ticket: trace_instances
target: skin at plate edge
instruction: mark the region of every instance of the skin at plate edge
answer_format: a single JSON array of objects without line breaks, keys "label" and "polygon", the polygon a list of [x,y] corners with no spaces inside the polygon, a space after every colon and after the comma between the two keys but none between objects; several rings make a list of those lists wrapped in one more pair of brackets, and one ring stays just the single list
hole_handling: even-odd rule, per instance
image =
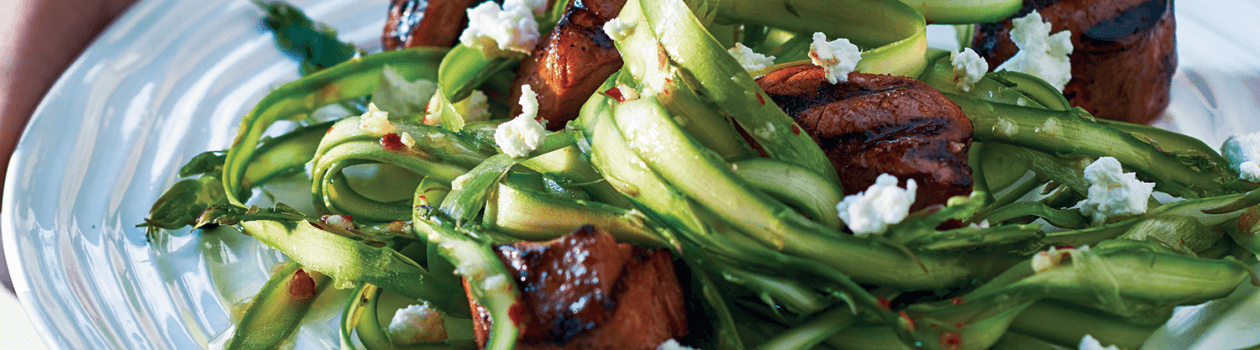
[{"label": "skin at plate edge", "polygon": [[[134,2],[134,0],[96,0],[74,1],[32,0],[0,0],[0,126],[0,177],[0,184],[4,180],[9,159],[28,120],[39,102],[64,69],[82,52],[101,31]],[[14,288],[7,271],[2,248],[0,246],[0,283],[11,293]],[[4,196],[0,188],[0,199]]]}]

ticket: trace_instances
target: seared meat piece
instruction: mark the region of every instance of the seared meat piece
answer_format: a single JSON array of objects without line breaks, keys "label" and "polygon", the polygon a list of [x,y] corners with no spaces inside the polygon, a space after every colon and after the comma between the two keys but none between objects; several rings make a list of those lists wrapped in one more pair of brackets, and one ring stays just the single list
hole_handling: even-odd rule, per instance
[{"label": "seared meat piece", "polygon": [[[1063,90],[1072,105],[1082,107],[1098,117],[1138,123],[1147,123],[1162,115],[1169,102],[1169,89],[1177,64],[1173,0],[1025,0],[1024,8],[1016,17],[1021,17],[1036,9],[1052,26],[1052,33],[1070,29],[1074,51],[1070,57],[1073,77]],[[1018,49],[1008,37],[1013,24],[1008,20],[1001,23],[981,25],[975,36],[974,48],[994,67],[1012,57]]]},{"label": "seared meat piece", "polygon": [[[561,130],[567,122],[576,118],[581,106],[609,76],[622,66],[622,60],[612,41],[601,29],[604,23],[618,15],[626,0],[573,0],[569,4],[564,15],[555,28],[533,51],[530,57],[519,66],[516,79],[513,83],[511,101],[519,100],[521,84],[529,84],[534,92],[538,94],[539,116],[547,120],[547,130]],[[520,114],[521,105],[514,103],[511,116]]]},{"label": "seared meat piece", "polygon": [[[655,349],[660,343],[687,335],[687,325],[682,290],[674,271],[671,254],[664,250],[642,248],[626,243],[618,243],[606,232],[587,225],[568,235],[549,242],[520,242],[496,247],[499,257],[517,277],[516,281],[522,292],[523,311],[519,320],[521,332],[517,347],[523,349]],[[474,329],[478,346],[485,346],[491,325],[489,314],[470,297],[469,301],[473,311]]]},{"label": "seared meat piece", "polygon": [[826,153],[842,179],[846,195],[866,190],[882,172],[902,179],[912,178],[920,185],[913,211],[935,204],[944,204],[950,196],[969,195],[972,187],[971,171],[967,164],[967,151],[971,142],[972,127],[970,121],[955,104],[929,85],[911,78],[850,72],[849,81],[833,85],[825,80],[823,68],[812,65],[800,65],[777,70],[757,79],[758,83],[779,106],[809,133]]},{"label": "seared meat piece", "polygon": [[385,50],[391,50],[424,46],[449,47],[456,45],[459,36],[468,23],[466,9],[482,2],[481,0],[392,0],[387,21],[382,34],[382,42]]}]

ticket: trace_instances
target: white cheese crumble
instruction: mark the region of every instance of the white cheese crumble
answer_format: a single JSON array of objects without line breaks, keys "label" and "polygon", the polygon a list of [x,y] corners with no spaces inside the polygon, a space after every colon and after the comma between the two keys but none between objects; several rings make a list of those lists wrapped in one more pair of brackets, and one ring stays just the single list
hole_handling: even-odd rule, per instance
[{"label": "white cheese crumble", "polygon": [[1070,248],[1061,250],[1054,247],[1052,247],[1046,251],[1042,251],[1032,257],[1030,261],[1032,267],[1035,273],[1042,273],[1053,269],[1069,258],[1070,254]]},{"label": "white cheese crumble", "polygon": [[466,173],[455,178],[452,182],[452,190],[459,190],[463,188],[463,187],[472,177],[471,175]]},{"label": "white cheese crumble", "polygon": [[810,48],[809,56],[813,64],[824,68],[826,78],[830,83],[847,82],[848,74],[854,70],[861,59],[860,50],[847,39],[842,38],[831,41],[826,41],[826,35],[817,31],[813,36],[813,42]]},{"label": "white cheese crumble", "polygon": [[1253,182],[1260,182],[1260,132],[1250,134],[1230,136],[1224,143],[1221,148],[1221,153],[1226,159],[1231,167],[1239,171],[1241,179]]},{"label": "white cheese crumble", "polygon": [[1098,340],[1087,334],[1082,339],[1079,345],[1079,350],[1119,350],[1118,346],[1113,344],[1104,348]]},{"label": "white cheese crumble", "polygon": [[836,207],[840,217],[856,236],[864,236],[874,233],[881,233],[890,225],[898,223],[906,218],[916,197],[917,185],[913,179],[906,179],[906,189],[897,187],[898,180],[894,175],[882,174],[877,177],[876,182],[865,191],[854,195],[847,196]]},{"label": "white cheese crumble", "polygon": [[396,116],[406,116],[414,113],[418,114],[424,112],[426,103],[434,96],[438,87],[436,83],[423,79],[418,79],[414,82],[410,82],[392,67],[388,65],[384,67],[379,87],[372,94],[371,103],[375,104],[382,110]]},{"label": "white cheese crumble", "polygon": [[400,141],[406,148],[411,149],[415,147],[416,142],[414,138],[408,133],[405,132],[400,134]]},{"label": "white cheese crumble", "polygon": [[776,127],[771,123],[767,122],[764,127],[759,127],[754,129],[752,133],[761,139],[771,139],[776,131]]},{"label": "white cheese crumble", "polygon": [[1051,35],[1051,24],[1043,21],[1042,17],[1036,10],[1024,17],[1013,20],[1014,26],[1010,33],[1011,39],[1020,50],[1013,57],[998,66],[996,70],[1004,70],[1022,72],[1039,77],[1061,91],[1071,78],[1071,64],[1068,56],[1073,50],[1070,31],[1064,30]]},{"label": "white cheese crumble", "polygon": [[520,115],[509,121],[503,123],[498,126],[494,135],[495,141],[503,153],[507,154],[513,157],[525,157],[539,146],[546,136],[544,125],[536,120],[538,109],[537,96],[528,85],[523,85],[520,100],[522,111]]},{"label": "white cheese crumble", "polygon": [[459,40],[463,45],[479,49],[488,57],[495,57],[514,54],[528,54],[540,40],[538,25],[534,18],[533,9],[522,0],[505,0],[501,6],[493,2],[484,2],[476,7],[466,10],[470,25],[461,34]]},{"label": "white cheese crumble", "polygon": [[484,121],[490,119],[489,105],[487,96],[481,90],[474,90],[467,99],[456,104],[457,107],[461,108],[466,122]]},{"label": "white cheese crumble", "polygon": [[388,113],[377,108],[374,103],[369,103],[367,111],[360,117],[358,128],[368,134],[376,136],[382,136],[386,134],[393,133],[395,129],[393,125],[388,119]]},{"label": "white cheese crumble", "polygon": [[411,305],[396,311],[388,327],[389,337],[394,344],[405,345],[429,342],[438,342],[446,340],[447,334],[443,321],[443,316],[436,310],[431,307],[427,301],[420,304]]},{"label": "white cheese crumble", "polygon": [[1153,191],[1155,184],[1137,180],[1135,173],[1124,173],[1118,160],[1112,157],[1102,157],[1085,168],[1084,177],[1091,185],[1088,190],[1087,198],[1077,204],[1081,213],[1093,219],[1094,224],[1101,224],[1106,222],[1109,217],[1138,215],[1146,212],[1148,199]]},{"label": "white cheese crumble", "polygon": [[635,28],[635,24],[634,22],[622,20],[620,16],[607,21],[602,27],[606,35],[614,41],[621,41],[633,33]]},{"label": "white cheese crumble", "polygon": [[966,48],[961,52],[957,52],[951,53],[951,61],[953,69],[953,74],[956,85],[959,89],[965,92],[969,92],[975,84],[981,80],[988,71],[989,67],[987,62],[982,58],[972,48]]},{"label": "white cheese crumble", "polygon": [[695,350],[695,348],[690,347],[682,345],[675,339],[670,339],[658,345],[657,350]]},{"label": "white cheese crumble", "polygon": [[750,73],[764,68],[774,64],[775,57],[763,55],[754,51],[741,43],[736,43],[734,47],[727,50],[740,64],[744,69]]},{"label": "white cheese crumble", "polygon": [[355,229],[355,225],[351,216],[345,215],[323,215],[320,220],[327,225],[336,228],[347,231],[351,231]]}]

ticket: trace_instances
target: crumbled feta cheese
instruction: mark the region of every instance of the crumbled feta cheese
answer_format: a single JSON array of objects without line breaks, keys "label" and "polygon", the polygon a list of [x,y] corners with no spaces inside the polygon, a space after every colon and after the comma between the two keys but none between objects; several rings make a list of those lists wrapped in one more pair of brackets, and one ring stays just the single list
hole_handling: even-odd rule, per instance
[{"label": "crumbled feta cheese", "polygon": [[882,174],[877,177],[876,182],[865,191],[854,195],[846,196],[843,201],[836,206],[840,217],[856,236],[864,236],[874,233],[881,233],[890,225],[898,223],[906,218],[916,197],[917,185],[913,179],[907,179],[905,189],[897,187],[898,180],[894,175]]},{"label": "crumbled feta cheese", "polygon": [[762,127],[754,128],[753,133],[754,135],[761,139],[768,139],[772,138],[776,129],[774,125],[768,122]]},{"label": "crumbled feta cheese", "polygon": [[1253,182],[1260,182],[1260,132],[1250,134],[1230,136],[1224,143],[1221,148],[1221,153],[1229,163],[1230,166],[1239,171],[1241,179]]},{"label": "crumbled feta cheese", "polygon": [[522,108],[521,114],[515,118],[498,126],[494,135],[495,141],[503,153],[507,154],[513,157],[522,157],[526,156],[540,145],[546,136],[544,125],[536,120],[538,109],[537,96],[528,85],[523,85],[520,101]]},{"label": "crumbled feta cheese", "polygon": [[1113,344],[1104,348],[1098,340],[1087,334],[1083,337],[1079,346],[1079,350],[1119,350],[1118,346]]},{"label": "crumbled feta cheese", "polygon": [[336,228],[347,231],[355,230],[355,225],[353,222],[352,216],[346,215],[323,215],[320,220],[327,225]]},{"label": "crumbled feta cheese", "polygon": [[961,52],[957,52],[951,53],[951,61],[953,68],[954,81],[959,89],[965,92],[969,92],[974,85],[982,79],[989,68],[988,63],[982,58],[972,48],[966,48]]},{"label": "crumbled feta cheese", "polygon": [[489,109],[488,98],[481,90],[474,90],[466,100],[456,103],[457,107],[467,108],[462,111],[466,122],[472,122],[489,120],[491,115]]},{"label": "crumbled feta cheese", "polygon": [[413,137],[411,137],[409,133],[403,132],[400,136],[400,141],[406,148],[410,149],[415,147],[416,142]]},{"label": "crumbled feta cheese", "polygon": [[1018,124],[1008,118],[999,117],[997,122],[992,128],[993,133],[999,136],[1003,136],[1007,138],[1010,138],[1017,134],[1019,130]]},{"label": "crumbled feta cheese", "polygon": [[443,316],[436,310],[431,307],[427,301],[420,304],[411,305],[396,311],[388,327],[389,337],[394,344],[407,345],[428,342],[438,342],[447,340],[447,332],[444,325]]},{"label": "crumbled feta cheese", "polygon": [[1036,10],[1024,17],[1013,20],[1014,26],[1010,33],[1010,38],[1020,50],[1011,58],[997,67],[997,70],[1004,70],[1021,72],[1036,76],[1044,80],[1061,91],[1071,78],[1071,65],[1068,55],[1072,54],[1073,48],[1070,38],[1071,34],[1067,29],[1050,36],[1051,24],[1043,21],[1041,16]]},{"label": "crumbled feta cheese", "polygon": [[1155,184],[1139,181],[1134,173],[1123,173],[1120,162],[1112,157],[1102,157],[1086,167],[1084,171],[1084,177],[1091,185],[1088,190],[1087,198],[1077,204],[1081,213],[1092,218],[1095,224],[1101,224],[1107,221],[1108,217],[1138,215],[1146,212],[1148,199],[1153,191]]},{"label": "crumbled feta cheese", "polygon": [[466,182],[470,180],[472,177],[471,175],[466,173],[457,177],[453,180],[451,185],[452,190],[458,190],[462,189]]},{"label": "crumbled feta cheese", "polygon": [[826,41],[826,35],[817,31],[813,36],[813,42],[810,48],[809,56],[813,64],[823,67],[826,73],[826,78],[830,83],[847,82],[848,74],[854,70],[861,59],[860,50],[847,39],[842,38],[831,41]]},{"label": "crumbled feta cheese", "polygon": [[657,350],[695,350],[695,348],[690,347],[682,345],[675,339],[670,339],[658,345]]},{"label": "crumbled feta cheese", "polygon": [[420,79],[410,82],[392,67],[388,65],[384,67],[379,87],[372,94],[370,102],[377,105],[380,109],[396,116],[404,116],[412,114],[424,113],[425,105],[437,91],[438,85],[430,80]]},{"label": "crumbled feta cheese", "polygon": [[380,136],[394,132],[395,129],[393,125],[388,119],[388,113],[377,108],[374,103],[369,103],[367,111],[360,117],[359,124],[359,129],[371,135]]},{"label": "crumbled feta cheese", "polygon": [[621,41],[633,33],[635,28],[635,24],[634,22],[622,20],[620,17],[616,17],[607,21],[602,28],[606,34],[614,41]]},{"label": "crumbled feta cheese", "polygon": [[744,69],[750,73],[774,64],[775,57],[763,55],[754,51],[741,43],[736,43],[734,47],[727,50],[740,64]]},{"label": "crumbled feta cheese", "polygon": [[[1052,246],[1049,250],[1040,252],[1032,257],[1030,262],[1034,271],[1037,273],[1045,272],[1053,269],[1069,258],[1072,248],[1058,249]],[[1088,247],[1086,246],[1081,248],[1082,251],[1087,251]]]},{"label": "crumbled feta cheese", "polygon": [[985,229],[990,228],[990,224],[988,220],[983,220],[983,221],[977,224],[978,223],[972,223],[967,226],[970,228],[981,229]]},{"label": "crumbled feta cheese", "polygon": [[480,49],[488,58],[513,54],[528,54],[540,40],[538,25],[534,18],[533,11],[523,0],[505,0],[502,6],[490,1],[484,2],[476,7],[467,10],[469,25],[460,36],[460,42],[466,46]]}]

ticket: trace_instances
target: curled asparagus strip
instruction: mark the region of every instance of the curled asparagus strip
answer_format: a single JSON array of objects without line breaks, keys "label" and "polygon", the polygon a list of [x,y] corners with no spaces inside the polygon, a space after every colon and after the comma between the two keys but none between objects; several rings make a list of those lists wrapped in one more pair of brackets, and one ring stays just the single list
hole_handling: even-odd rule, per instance
[{"label": "curled asparagus strip", "polygon": [[901,0],[906,4],[922,13],[929,22],[935,24],[954,24],[987,23],[997,22],[1007,19],[1016,14],[1023,5],[1023,1],[1013,0]]},{"label": "curled asparagus strip", "polygon": [[[911,7],[894,0],[864,1],[782,1],[726,0],[711,1],[696,0],[686,3],[699,14],[711,9],[718,23],[734,22],[766,25],[798,33],[824,32],[828,38],[847,38],[856,45],[866,49],[856,70],[870,73],[909,76],[918,76],[927,65],[926,56],[926,23],[922,15]],[[687,11],[682,7],[661,6],[656,10],[647,9],[649,16],[671,17],[670,11]],[[662,24],[653,28],[663,35],[662,41],[669,47],[670,42],[664,37],[675,36],[688,29],[681,28],[661,30]],[[801,37],[802,45],[797,45],[797,52],[808,49],[808,39]],[[797,57],[789,53],[783,57]]]},{"label": "curled asparagus strip", "polygon": [[440,49],[419,48],[386,52],[350,60],[286,84],[268,94],[241,121],[237,136],[228,152],[225,160],[222,180],[229,203],[239,206],[245,205],[240,191],[247,185],[243,183],[244,172],[256,152],[255,148],[266,129],[276,121],[285,120],[302,120],[318,108],[334,103],[356,99],[369,95],[377,88],[384,65],[389,65],[407,79],[436,75],[437,65],[446,51]]},{"label": "curled asparagus strip", "polygon": [[1189,257],[1146,242],[1112,240],[1086,250],[1070,250],[1066,263],[1035,273],[1031,264],[1019,264],[988,284],[966,295],[957,302],[949,301],[912,305],[907,310],[920,326],[919,333],[924,338],[934,337],[945,332],[954,332],[967,348],[986,348],[997,340],[1019,313],[1040,299],[1053,298],[1089,306],[1121,316],[1128,316],[1176,305],[1188,305],[1222,297],[1233,291],[1237,285],[1249,277],[1251,268],[1231,258],[1214,260]]},{"label": "curled asparagus strip", "polygon": [[[170,186],[154,204],[144,224],[137,225],[146,227],[147,238],[151,240],[159,235],[159,229],[177,229],[193,223],[203,210],[215,204],[226,203],[228,197],[224,194],[221,178],[225,152],[210,151],[200,154],[181,167],[179,177],[187,177],[201,174],[199,178],[182,180]],[[322,123],[296,129],[279,137],[263,140],[256,151],[257,155],[247,166],[242,182],[246,188],[259,186],[273,178],[302,171],[307,163],[313,156],[322,136],[326,133],[332,123]]]},{"label": "curled asparagus strip", "polygon": [[505,350],[514,348],[520,329],[517,321],[511,316],[514,309],[524,307],[521,303],[520,292],[506,267],[493,251],[488,241],[475,231],[455,228],[453,223],[448,219],[442,219],[440,213],[428,206],[417,206],[413,223],[418,231],[426,235],[431,244],[437,245],[440,254],[455,265],[454,271],[465,279],[466,288],[473,298],[489,312],[492,325],[485,349],[500,349]]},{"label": "curled asparagus strip", "polygon": [[633,33],[652,35],[660,44],[648,46],[618,44],[622,57],[626,59],[628,69],[646,88],[667,94],[668,90],[684,88],[677,86],[667,88],[669,64],[673,62],[697,80],[698,93],[708,98],[719,108],[720,114],[728,116],[746,130],[763,130],[767,132],[751,132],[752,136],[772,158],[800,165],[838,183],[839,178],[826,156],[808,134],[791,132],[800,128],[794,121],[775,105],[746,72],[705,29],[697,18],[681,0],[649,3],[629,0],[617,18],[635,24]]},{"label": "curled asparagus strip", "polygon": [[274,273],[259,292],[246,307],[244,314],[236,326],[232,339],[226,344],[225,349],[274,349],[284,342],[298,329],[301,320],[309,310],[314,300],[329,284],[329,278],[317,272],[304,270],[298,263],[290,262]]},{"label": "curled asparagus strip", "polygon": [[947,97],[954,101],[973,122],[974,138],[983,141],[996,140],[1056,153],[1092,156],[1112,156],[1144,177],[1157,183],[1157,189],[1186,198],[1199,198],[1227,194],[1241,181],[1226,172],[1188,167],[1175,157],[1169,156],[1131,135],[1098,123],[1083,110],[1055,111],[995,103],[964,96],[945,93]]},{"label": "curled asparagus strip", "polygon": [[798,209],[804,214],[833,230],[839,230],[842,225],[835,205],[843,200],[843,192],[840,187],[817,174],[803,168],[787,163],[764,158],[754,158],[730,164],[732,171],[753,186]]},{"label": "curled asparagus strip", "polygon": [[462,301],[458,286],[442,285],[430,281],[429,272],[422,266],[391,248],[374,246],[325,229],[320,224],[307,220],[304,214],[283,206],[274,209],[244,208],[228,205],[216,205],[206,210],[199,220],[199,226],[208,223],[224,225],[239,224],[243,231],[268,246],[278,250],[305,268],[325,274],[337,281],[346,283],[367,282],[408,297],[430,301],[441,310],[454,315],[466,315],[466,309],[458,306]]},{"label": "curled asparagus strip", "polygon": [[387,144],[385,137],[365,132],[359,128],[360,119],[356,116],[339,121],[323,139],[312,162],[312,190],[317,210],[351,215],[358,219],[369,221],[385,222],[410,218],[410,201],[383,203],[363,196],[350,187],[341,172],[345,168],[356,165],[382,163],[391,164],[433,180],[449,183],[492,154],[457,135],[440,128],[399,121],[394,122],[395,136],[405,134],[416,142],[414,147]]}]

